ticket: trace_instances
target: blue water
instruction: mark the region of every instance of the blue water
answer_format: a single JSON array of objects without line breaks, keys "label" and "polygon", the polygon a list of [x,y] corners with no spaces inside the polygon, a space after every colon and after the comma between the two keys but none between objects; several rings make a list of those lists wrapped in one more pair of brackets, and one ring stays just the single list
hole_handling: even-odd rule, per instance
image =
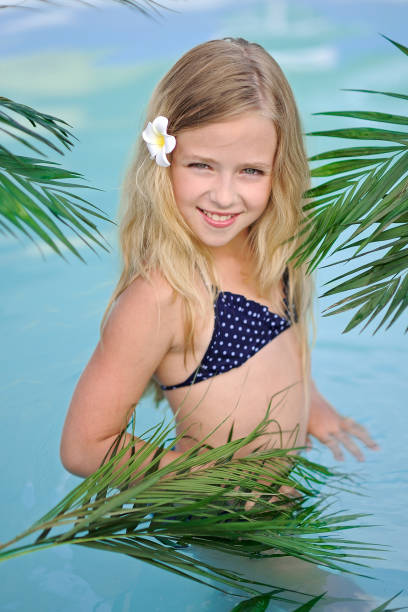
[{"label": "blue water", "polygon": [[[367,108],[405,113],[400,101],[341,91],[345,87],[406,91],[408,60],[376,33],[381,32],[408,45],[405,29],[408,7],[406,2],[333,1],[325,4],[322,0],[279,2],[206,2],[179,2],[180,13],[164,13],[156,22],[123,8],[93,10],[68,7],[40,11],[0,11],[0,93],[70,121],[80,142],[63,160],[65,167],[82,172],[90,183],[105,190],[87,195],[114,218],[117,205],[119,185],[148,96],[155,83],[181,53],[200,41],[223,35],[243,36],[265,45],[283,65],[297,97],[306,132],[341,125],[343,120],[310,116],[316,111]],[[0,542],[11,538],[37,519],[80,481],[64,471],[57,458],[60,433],[74,386],[97,341],[100,319],[115,283],[119,267],[113,226],[101,223],[100,228],[112,246],[110,255],[100,250],[97,256],[74,240],[87,262],[84,266],[65,250],[66,263],[42,246],[6,237],[0,240],[2,365],[0,375],[1,409],[0,450],[4,468],[1,477]],[[365,522],[377,525],[354,533],[355,538],[389,545],[381,560],[372,560],[370,573],[376,580],[340,576],[310,569],[292,562],[246,566],[232,559],[211,558],[277,583],[297,584],[300,589],[358,598],[357,602],[325,604],[327,611],[363,610],[407,587],[407,429],[407,355],[402,320],[388,331],[341,334],[348,319],[346,315],[324,318],[318,314],[318,339],[313,358],[313,373],[318,386],[338,410],[364,424],[382,447],[378,453],[368,452],[363,466],[348,457],[341,468],[360,474],[365,496],[341,495],[337,508],[374,514]],[[0,567],[1,610],[83,611],[114,612],[142,609],[191,612],[197,610],[230,611],[234,599],[125,557],[66,546],[9,561]],[[144,401],[138,409],[137,428],[139,433],[163,416]],[[329,451],[316,444],[309,458],[333,465]],[[310,154],[331,146],[322,139],[307,138]],[[319,290],[335,271],[326,267],[318,272]],[[318,300],[317,308],[320,313],[330,301]],[[398,599],[399,605],[408,604],[405,594]]]}]

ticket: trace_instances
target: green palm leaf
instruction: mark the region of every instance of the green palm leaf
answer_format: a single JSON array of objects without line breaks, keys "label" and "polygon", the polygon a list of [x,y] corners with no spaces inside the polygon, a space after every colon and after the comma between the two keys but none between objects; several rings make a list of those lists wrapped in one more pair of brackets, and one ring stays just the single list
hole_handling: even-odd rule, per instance
[{"label": "green palm leaf", "polygon": [[272,598],[275,600],[279,599],[284,601],[288,601],[286,597],[279,598],[278,596],[284,589],[274,589],[273,591],[252,597],[240,603],[231,610],[231,612],[265,612],[267,609]]},{"label": "green palm leaf", "polygon": [[[160,14],[159,9],[163,9],[171,11],[172,9],[154,0],[112,0],[112,2],[123,5],[129,8],[138,10],[139,12],[148,17]],[[26,7],[20,2],[9,1],[7,4],[0,4],[0,9],[12,8],[33,9],[35,7]],[[94,7],[92,0],[76,0],[81,4],[88,7]],[[49,3],[50,0],[37,0],[40,4]],[[61,5],[65,4],[62,0]],[[55,7],[55,2],[52,3]]]},{"label": "green palm leaf", "polygon": [[392,92],[387,92],[374,90],[362,89],[347,88],[343,88],[342,91],[350,91],[367,93],[371,93],[378,94],[401,99],[408,99],[408,95]]},{"label": "green palm leaf", "polygon": [[[93,244],[108,250],[102,240],[106,242],[91,219],[96,218],[111,222],[100,209],[70,191],[76,188],[94,189],[81,183],[63,182],[72,179],[84,180],[81,174],[58,168],[56,163],[14,154],[0,143],[0,233],[15,236],[20,232],[35,242],[34,238],[39,238],[58,254],[63,256],[58,242],[62,243],[75,255],[84,261],[81,255],[56,222],[63,224],[73,232],[89,247],[94,251]],[[61,154],[72,147],[74,137],[69,130],[69,124],[62,120],[0,95],[0,132],[10,137],[36,154],[44,156],[38,146],[42,144]],[[149,17],[159,14],[159,9],[170,9],[153,0],[112,0],[117,3],[136,10]],[[20,2],[0,4],[0,9],[13,8],[26,8]],[[54,137],[62,148],[36,130],[37,126],[44,128],[48,134]],[[82,4],[93,7],[92,2],[83,0]],[[69,191],[62,191],[57,188],[62,186]],[[40,5],[49,0],[38,0]]]},{"label": "green palm leaf", "polygon": [[[318,267],[324,258],[347,249],[349,253],[347,258],[326,265],[355,262],[357,258],[375,253],[376,259],[370,259],[360,266],[356,266],[325,284],[335,285],[326,291],[323,296],[346,292],[346,297],[330,305],[325,311],[325,316],[358,308],[345,328],[344,333],[363,323],[363,330],[375,319],[383,315],[374,333],[387,322],[387,330],[402,314],[408,305],[408,131],[386,129],[375,127],[353,127],[312,132],[308,135],[355,139],[365,143],[358,147],[342,148],[321,153],[310,158],[311,163],[327,159],[331,162],[312,168],[311,173],[312,177],[331,177],[326,181],[310,189],[303,196],[311,199],[305,205],[308,216],[300,235],[307,235],[294,254],[295,265],[306,262],[310,272]],[[408,125],[408,115],[356,110],[323,112],[315,114],[360,119],[371,122],[392,124],[396,127]],[[406,100],[408,95],[368,90],[356,90],[393,96]],[[372,146],[372,140],[377,140],[400,144],[383,146]],[[407,48],[387,38],[407,55]]]},{"label": "green palm leaf", "polygon": [[390,42],[394,45],[405,54],[408,55],[408,48],[400,43],[397,42],[393,40],[385,35],[381,34],[381,36]]},{"label": "green palm leaf", "polygon": [[[274,590],[274,591],[250,598],[240,603],[229,612],[264,612],[267,608],[272,598],[277,599],[278,590]],[[325,597],[325,593],[310,599],[309,601],[293,610],[293,612],[308,612],[313,609],[315,605],[321,601]],[[371,611],[372,612],[396,612],[400,610],[406,609],[406,607],[389,609],[387,606],[402,593],[400,592],[382,604]]]},{"label": "green palm leaf", "polygon": [[[225,569],[214,567],[190,556],[189,547],[193,544],[246,557],[263,557],[289,555],[328,567],[356,573],[379,547],[346,539],[338,534],[353,527],[361,516],[329,512],[328,495],[319,493],[322,486],[341,487],[346,478],[285,449],[261,450],[244,457],[235,458],[237,451],[264,435],[270,421],[268,413],[256,429],[244,438],[232,440],[217,448],[211,448],[204,439],[165,467],[159,468],[159,462],[169,451],[164,447],[171,433],[172,424],[161,423],[147,433],[147,444],[127,459],[130,446],[123,447],[123,431],[112,450],[112,457],[27,530],[9,542],[0,546],[0,561],[34,551],[69,543],[124,554],[211,586],[210,580],[216,580],[220,588],[235,586],[252,595],[260,594],[256,587],[262,585]],[[282,485],[293,487],[302,494],[300,498],[289,498],[279,490]],[[287,598],[291,592],[269,584],[276,598]],[[151,454],[151,444],[159,449],[147,467],[143,465]],[[277,501],[269,502],[270,495],[276,495]],[[252,508],[247,509],[247,501],[255,502]]]},{"label": "green palm leaf", "polygon": [[[72,192],[63,190],[78,188],[95,189],[80,182],[83,178],[81,174],[63,169],[57,163],[38,158],[15,155],[0,144],[0,233],[8,233],[16,237],[16,229],[33,241],[35,236],[47,244],[52,250],[63,257],[58,241],[64,245],[75,255],[83,261],[83,257],[64,233],[58,223],[70,229],[89,247],[95,251],[93,243],[107,251],[106,241],[92,220],[96,218],[105,221],[110,221],[99,208]],[[36,143],[44,145],[61,154],[64,148],[69,150],[72,146],[74,137],[67,128],[68,124],[62,120],[0,96],[0,132],[5,133],[33,151],[43,156]],[[44,128],[62,146],[57,146],[51,139],[28,127],[10,115],[10,111],[30,123],[34,128],[38,126]],[[21,134],[28,136],[31,140],[22,137]]]},{"label": "green palm leaf", "polygon": [[71,139],[75,137],[68,131],[69,124],[63,120],[44,113],[39,112],[32,108],[4,97],[0,96],[0,130],[22,143],[33,151],[41,153],[33,144],[21,137],[22,133],[62,154],[63,150],[55,145],[53,141],[27,126],[16,118],[10,115],[10,111],[30,123],[32,127],[41,126],[51,134],[68,150],[72,147],[73,143]]},{"label": "green palm leaf", "polygon": [[390,603],[399,596],[402,592],[401,590],[400,592],[395,595],[391,598],[389,599],[381,605],[372,610],[371,612],[397,612],[400,610],[407,609],[406,606],[405,606],[401,608],[393,608],[391,609],[387,607],[389,603]]}]

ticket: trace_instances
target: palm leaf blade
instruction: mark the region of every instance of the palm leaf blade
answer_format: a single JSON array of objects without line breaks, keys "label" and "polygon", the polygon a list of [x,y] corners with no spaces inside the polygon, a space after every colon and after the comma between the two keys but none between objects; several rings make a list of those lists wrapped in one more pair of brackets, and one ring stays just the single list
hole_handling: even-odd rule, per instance
[{"label": "palm leaf blade", "polygon": [[352,91],[357,92],[368,93],[379,94],[391,97],[399,98],[401,99],[408,100],[408,95],[402,94],[401,93],[387,92],[374,90],[362,89],[354,89],[346,88],[342,90],[345,91]]},{"label": "palm leaf blade", "polygon": [[[368,142],[359,146],[340,148],[315,155],[309,161],[333,160],[328,164],[312,169],[311,175],[317,177],[330,176],[330,180],[305,192],[304,197],[309,199],[304,207],[309,219],[298,235],[300,245],[292,257],[297,265],[307,262],[307,270],[312,271],[329,255],[345,249],[354,249],[347,258],[326,265],[330,266],[345,262],[353,264],[359,258],[386,249],[385,255],[348,271],[327,282],[333,287],[321,295],[326,296],[347,292],[354,292],[325,309],[326,316],[357,308],[357,312],[345,328],[345,332],[363,323],[363,329],[377,317],[382,317],[373,334],[387,322],[386,330],[398,319],[408,305],[403,292],[406,288],[405,275],[408,265],[408,132],[369,126],[333,129],[310,132],[308,135],[355,139]],[[408,116],[377,111],[354,110],[321,112],[315,115],[336,116],[397,125],[408,125]],[[362,91],[398,97],[405,100],[408,96],[391,92],[358,89],[349,91]],[[371,140],[382,140],[401,145],[374,146],[370,144]],[[385,37],[405,54],[408,48]],[[375,248],[370,248],[375,243],[383,243]]]},{"label": "palm leaf blade", "polygon": [[[183,554],[176,547],[194,544],[243,556],[270,556],[271,542],[278,552],[346,571],[343,564],[359,567],[358,558],[369,559],[366,551],[380,550],[375,547],[335,537],[337,532],[354,527],[361,515],[325,514],[324,495],[320,501],[316,498],[318,487],[334,476],[330,471],[284,449],[277,448],[234,459],[236,451],[260,437],[270,421],[268,414],[259,426],[245,438],[231,440],[221,447],[207,449],[206,441],[201,441],[175,461],[163,468],[157,467],[161,457],[169,451],[164,448],[155,458],[146,475],[147,467],[141,467],[151,452],[150,444],[162,441],[169,435],[170,425],[161,424],[150,432],[147,446],[139,449],[123,463],[128,448],[118,443],[116,454],[95,473],[72,491],[41,519],[10,543],[0,546],[0,560],[48,547],[71,543],[126,554],[198,581],[216,580],[220,585],[237,586],[255,595],[254,583],[226,570],[213,567]],[[291,506],[288,510],[288,498],[278,490],[282,484],[296,487],[303,495],[302,499],[290,500]],[[34,537],[35,533],[41,533],[35,541],[24,546],[15,546],[21,539]],[[262,496],[276,494],[280,501],[270,505]],[[139,473],[146,476],[131,487],[127,483]],[[245,505],[248,500],[256,501],[249,511]],[[204,443],[206,447],[206,453],[197,453]],[[262,483],[265,479],[272,482],[268,486]]]},{"label": "palm leaf blade", "polygon": [[313,156],[309,157],[309,161],[315,161],[325,159],[351,157],[357,157],[359,156],[385,154],[404,150],[404,146],[388,146],[384,147],[366,146],[364,147],[353,147],[338,149],[317,154]]},{"label": "palm leaf blade", "polygon": [[[75,200],[81,201],[80,197],[69,191],[76,188],[91,188],[84,184],[72,182],[73,179],[84,179],[80,173],[64,169],[54,162],[45,163],[43,159],[16,155],[0,145],[0,197],[4,204],[0,208],[0,214],[3,218],[1,225],[2,230],[16,237],[8,222],[33,241],[33,234],[47,244],[54,252],[63,257],[62,252],[55,242],[57,237],[75,256],[84,261],[79,252],[52,218],[51,215],[76,234],[90,248],[95,251],[92,242],[107,251],[106,245],[98,237],[103,238],[90,218],[94,217],[107,221],[111,221],[90,203],[82,199],[88,206],[80,208]],[[38,148],[20,134],[28,136],[35,142],[40,142],[58,153],[62,153],[61,148],[55,145],[51,139],[42,135],[35,129],[37,125],[45,129],[67,150],[73,146],[73,135],[69,132],[65,121],[4,97],[0,97],[0,130],[16,139],[21,144],[42,155]],[[31,129],[11,116],[10,111],[31,124]],[[58,193],[59,188],[63,188],[62,193]]]},{"label": "palm leaf blade", "polygon": [[336,116],[362,119],[371,121],[389,123],[393,123],[403,125],[408,125],[408,118],[404,116],[400,115],[396,115],[388,113],[369,111],[328,111],[324,112],[313,113],[315,115]]},{"label": "palm leaf blade", "polygon": [[405,145],[408,141],[408,133],[404,132],[387,130],[382,130],[378,128],[366,127],[357,127],[353,128],[344,128],[311,132],[310,132],[305,135],[314,136],[326,136],[340,138],[367,140],[378,140],[396,142],[400,142]]}]

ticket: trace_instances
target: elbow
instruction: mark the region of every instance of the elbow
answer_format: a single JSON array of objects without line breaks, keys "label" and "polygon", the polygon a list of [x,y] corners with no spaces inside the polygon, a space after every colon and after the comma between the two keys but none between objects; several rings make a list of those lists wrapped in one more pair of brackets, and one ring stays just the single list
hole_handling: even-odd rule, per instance
[{"label": "elbow", "polygon": [[82,477],[86,477],[89,475],[84,468],[84,463],[79,450],[77,451],[71,448],[62,440],[60,446],[60,459],[63,466],[66,470],[74,475]]},{"label": "elbow", "polygon": [[63,466],[66,470],[74,475],[84,478],[92,474],[98,468],[99,464],[93,460],[91,449],[88,445],[82,445],[76,441],[72,441],[68,437],[63,435],[61,439],[60,448],[60,459]]},{"label": "elbow", "polygon": [[82,438],[76,434],[75,436],[69,435],[69,430],[65,430],[61,438],[60,447],[60,460],[65,469],[74,475],[85,478],[96,472],[101,465],[106,454],[110,447],[112,442],[111,438],[104,439],[99,441]]}]

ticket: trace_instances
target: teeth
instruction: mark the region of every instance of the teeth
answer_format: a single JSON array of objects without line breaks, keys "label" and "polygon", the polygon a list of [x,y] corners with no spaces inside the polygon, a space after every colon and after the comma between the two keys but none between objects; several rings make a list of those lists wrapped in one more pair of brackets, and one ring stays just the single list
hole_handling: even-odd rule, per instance
[{"label": "teeth", "polygon": [[223,221],[231,219],[234,215],[230,214],[231,215],[222,215],[211,213],[205,210],[203,210],[204,214],[213,220],[218,221]]}]

